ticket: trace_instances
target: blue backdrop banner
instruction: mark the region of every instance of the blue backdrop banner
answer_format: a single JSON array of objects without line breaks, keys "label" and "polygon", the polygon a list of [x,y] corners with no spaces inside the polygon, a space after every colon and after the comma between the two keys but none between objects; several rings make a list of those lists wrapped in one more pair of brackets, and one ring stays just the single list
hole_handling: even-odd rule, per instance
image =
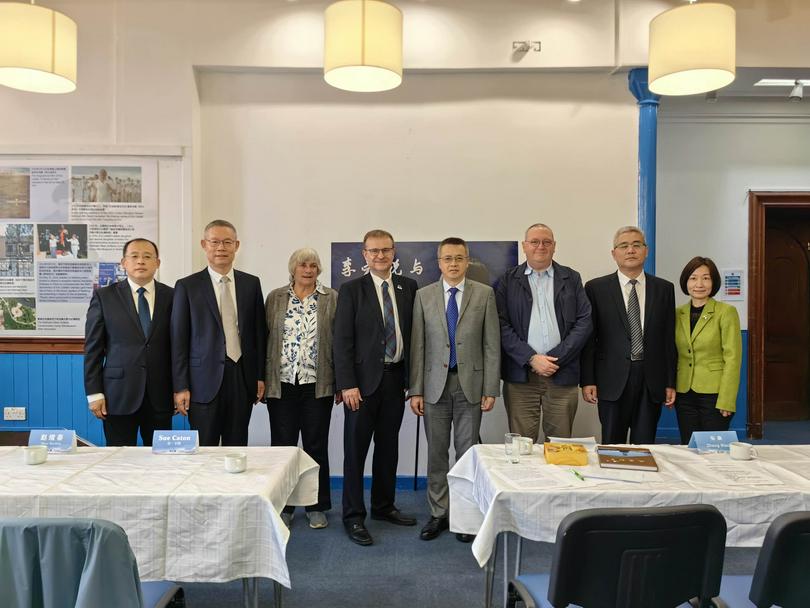
[{"label": "blue backdrop banner", "polygon": [[[471,263],[467,276],[472,279],[489,284],[493,286],[506,270],[517,264],[518,246],[517,241],[473,241],[468,243],[470,251]],[[439,242],[397,242],[393,272],[416,280],[420,288],[438,280],[440,276],[437,259],[437,249]],[[362,254],[362,242],[333,242],[331,250],[331,288],[338,289],[345,282],[368,273],[368,269]]]}]

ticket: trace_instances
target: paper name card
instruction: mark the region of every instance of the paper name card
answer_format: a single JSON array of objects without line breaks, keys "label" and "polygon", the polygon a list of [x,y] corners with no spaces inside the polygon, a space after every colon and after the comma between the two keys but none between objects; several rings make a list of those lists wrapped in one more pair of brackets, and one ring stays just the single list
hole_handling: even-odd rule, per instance
[{"label": "paper name card", "polygon": [[152,452],[155,454],[193,454],[197,452],[199,447],[199,438],[198,431],[194,430],[159,430],[153,432]]},{"label": "paper name card", "polygon": [[695,431],[691,437],[688,446],[690,448],[695,448],[700,452],[729,453],[729,443],[738,441],[738,437],[736,431]]},{"label": "paper name card", "polygon": [[76,450],[77,443],[76,434],[73,430],[36,429],[29,432],[29,446],[40,445],[45,445],[48,449],[48,453],[70,453]]}]

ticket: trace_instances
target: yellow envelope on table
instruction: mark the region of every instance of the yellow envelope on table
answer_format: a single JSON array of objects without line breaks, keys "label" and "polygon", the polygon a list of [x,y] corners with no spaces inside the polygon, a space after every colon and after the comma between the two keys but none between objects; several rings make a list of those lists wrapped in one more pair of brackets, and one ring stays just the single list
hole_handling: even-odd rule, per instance
[{"label": "yellow envelope on table", "polygon": [[583,466],[588,464],[588,454],[584,445],[576,443],[554,443],[546,442],[544,445],[544,456],[547,464],[574,466]]}]

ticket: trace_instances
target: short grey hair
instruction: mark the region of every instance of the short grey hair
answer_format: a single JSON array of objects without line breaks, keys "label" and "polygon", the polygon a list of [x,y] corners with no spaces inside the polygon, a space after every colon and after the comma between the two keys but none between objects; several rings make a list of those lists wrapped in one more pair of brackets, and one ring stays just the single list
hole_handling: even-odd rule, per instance
[{"label": "short grey hair", "polygon": [[524,240],[527,240],[528,236],[528,232],[536,228],[542,228],[546,229],[551,232],[552,236],[554,235],[553,231],[548,225],[541,223],[535,223],[527,228],[524,234]]},{"label": "short grey hair", "polygon": [[318,252],[312,248],[305,247],[295,250],[289,258],[288,267],[291,285],[294,281],[294,276],[296,267],[303,263],[314,262],[317,266],[319,276],[323,270]]},{"label": "short grey hair", "polygon": [[619,228],[615,233],[613,239],[613,248],[615,248],[619,241],[619,237],[627,233],[632,232],[636,232],[642,235],[642,241],[646,246],[646,237],[642,229],[636,226],[628,225]]},{"label": "short grey hair", "polygon": [[234,225],[230,222],[226,220],[222,219],[216,219],[206,224],[204,231],[205,236],[211,228],[218,227],[222,227],[230,229],[234,232],[234,236],[238,239],[237,231]]}]

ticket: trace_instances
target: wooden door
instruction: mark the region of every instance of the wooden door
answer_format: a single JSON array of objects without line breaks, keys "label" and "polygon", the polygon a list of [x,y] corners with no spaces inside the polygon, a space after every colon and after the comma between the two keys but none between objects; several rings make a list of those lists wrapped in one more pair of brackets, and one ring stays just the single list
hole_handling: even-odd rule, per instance
[{"label": "wooden door", "polygon": [[808,274],[808,249],[810,245],[810,218],[805,214],[801,217],[781,217],[777,211],[772,218],[768,216],[765,245],[764,268],[765,290],[764,315],[764,419],[772,421],[805,420],[810,418],[810,407],[808,403],[808,387],[810,363],[810,285]]}]

